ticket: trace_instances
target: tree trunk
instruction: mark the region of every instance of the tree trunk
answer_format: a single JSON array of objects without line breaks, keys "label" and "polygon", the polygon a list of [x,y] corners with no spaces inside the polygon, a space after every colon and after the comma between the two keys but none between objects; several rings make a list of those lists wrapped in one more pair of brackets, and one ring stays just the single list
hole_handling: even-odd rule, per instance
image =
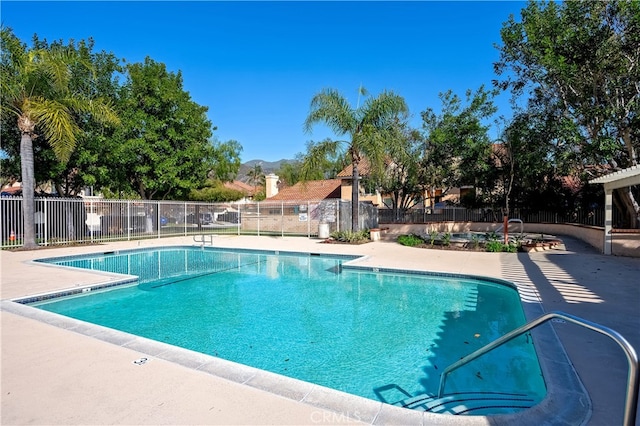
[{"label": "tree trunk", "polygon": [[400,210],[399,204],[400,202],[400,197],[395,191],[392,196],[393,197],[392,201],[393,205],[393,211],[392,209],[393,217],[393,222],[396,223],[400,222],[399,212]]},{"label": "tree trunk", "polygon": [[352,231],[356,233],[359,229],[359,181],[358,162],[353,160],[352,165],[353,174],[352,172]]},{"label": "tree trunk", "polygon": [[626,219],[624,224],[621,225],[625,227],[636,228],[640,227],[640,207],[630,187],[626,187],[624,188],[619,188],[614,191],[614,201],[618,200],[618,206],[624,213]]},{"label": "tree trunk", "polygon": [[36,240],[35,229],[35,203],[34,194],[35,188],[34,165],[33,143],[31,133],[23,132],[21,138],[20,152],[21,156],[21,169],[22,191],[23,201],[22,205],[23,225],[23,247],[27,249],[34,249],[38,247]]},{"label": "tree trunk", "polygon": [[[631,228],[640,228],[640,205],[635,198],[631,188],[627,187],[628,188],[621,188],[616,191],[619,195],[626,207],[626,215],[630,223]],[[637,152],[631,140],[631,127],[628,126],[620,131],[629,157],[629,166],[634,166],[638,165]]]}]

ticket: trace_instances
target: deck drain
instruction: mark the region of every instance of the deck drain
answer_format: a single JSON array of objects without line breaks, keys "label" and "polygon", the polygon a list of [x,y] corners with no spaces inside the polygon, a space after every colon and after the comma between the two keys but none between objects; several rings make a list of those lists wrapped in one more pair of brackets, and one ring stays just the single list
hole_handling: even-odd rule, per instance
[{"label": "deck drain", "polygon": [[149,361],[148,358],[144,357],[133,361],[132,363],[136,365],[143,365],[147,363]]},{"label": "deck drain", "polygon": [[566,321],[560,318],[553,318],[552,320],[551,318],[551,322],[558,323],[566,323]]}]

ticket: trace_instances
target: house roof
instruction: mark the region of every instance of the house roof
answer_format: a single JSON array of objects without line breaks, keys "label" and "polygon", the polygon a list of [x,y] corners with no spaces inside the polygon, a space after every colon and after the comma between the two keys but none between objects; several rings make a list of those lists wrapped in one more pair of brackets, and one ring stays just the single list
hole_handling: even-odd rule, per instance
[{"label": "house roof", "polygon": [[224,185],[226,188],[239,191],[249,196],[253,196],[255,191],[254,187],[247,184],[243,182],[238,180],[234,180],[233,182],[225,182]]},{"label": "house roof", "polygon": [[[371,168],[370,164],[366,158],[362,158],[359,164],[358,169],[359,176],[365,176],[369,175]],[[351,178],[353,174],[353,168],[352,164],[349,164],[340,172],[337,175],[338,178]]]},{"label": "house roof", "polygon": [[583,185],[582,180],[577,176],[569,175],[560,177],[560,181],[563,188],[570,190],[571,192],[575,194],[580,191]]},{"label": "house roof", "polygon": [[318,200],[334,198],[341,198],[341,179],[331,179],[329,180],[323,180],[299,182],[294,185],[293,186],[281,189],[276,195],[267,199],[270,201],[297,201]]}]

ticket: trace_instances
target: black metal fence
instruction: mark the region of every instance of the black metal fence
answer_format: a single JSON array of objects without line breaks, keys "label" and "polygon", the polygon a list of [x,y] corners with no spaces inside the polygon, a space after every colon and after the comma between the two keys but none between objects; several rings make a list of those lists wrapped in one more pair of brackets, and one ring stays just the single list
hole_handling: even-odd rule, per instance
[{"label": "black metal fence", "polygon": [[[378,214],[379,223],[422,223],[452,221],[457,222],[501,222],[503,218],[502,210],[482,209],[469,209],[461,207],[444,207],[433,209],[411,209],[407,211],[394,213],[392,209],[379,209]],[[518,218],[527,223],[569,223],[604,227],[604,208],[596,208],[591,210],[579,210],[560,213],[515,209],[509,214],[509,218]],[[614,208],[613,215],[613,224],[615,229],[620,224],[624,223],[623,215]]]}]

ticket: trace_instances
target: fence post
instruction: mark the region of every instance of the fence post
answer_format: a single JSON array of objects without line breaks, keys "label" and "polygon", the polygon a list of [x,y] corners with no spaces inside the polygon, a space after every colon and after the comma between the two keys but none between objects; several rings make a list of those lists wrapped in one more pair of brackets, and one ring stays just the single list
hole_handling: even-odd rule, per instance
[{"label": "fence post", "polygon": [[160,217],[161,219],[160,210],[160,201],[157,201],[156,204],[157,213],[156,216],[156,222],[158,238],[159,240],[161,237],[161,222]]},{"label": "fence post", "polygon": [[48,244],[48,237],[47,239],[48,233],[48,200],[47,198],[43,198],[44,205],[43,210],[43,218],[42,218],[44,226],[43,225],[44,241],[44,245],[47,246]]},{"label": "fence post", "polygon": [[260,236],[260,202],[257,202],[257,236]]},{"label": "fence post", "polygon": [[90,198],[90,212],[91,222],[92,224],[90,228],[90,239],[91,243],[94,243],[94,229],[93,229],[95,225],[94,214],[94,200]]},{"label": "fence post", "polygon": [[127,200],[127,241],[130,241],[131,224],[130,223],[131,219],[130,212],[130,200]]},{"label": "fence post", "polygon": [[241,205],[238,201],[236,204],[237,216],[237,235],[240,236],[241,224],[241,216],[242,218],[241,209]]},{"label": "fence post", "polygon": [[284,220],[284,202],[281,202],[281,236],[284,237],[284,225],[285,227]]},{"label": "fence post", "polygon": [[307,224],[308,238],[310,238],[310,231],[311,227],[310,222],[311,224],[311,219],[310,204],[308,200],[307,205]]}]

